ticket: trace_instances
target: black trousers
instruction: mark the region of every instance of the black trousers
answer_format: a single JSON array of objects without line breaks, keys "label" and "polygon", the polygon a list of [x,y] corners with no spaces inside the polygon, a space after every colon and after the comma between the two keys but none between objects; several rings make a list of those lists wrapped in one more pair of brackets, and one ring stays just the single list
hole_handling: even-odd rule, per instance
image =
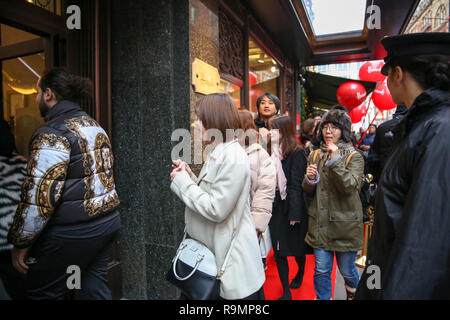
[{"label": "black trousers", "polygon": [[83,300],[111,300],[111,293],[107,281],[107,268],[110,256],[111,247],[118,235],[120,227],[120,218],[118,214],[112,217],[108,217],[87,226],[66,228],[50,228],[44,231],[28,255],[36,259],[36,263],[29,265],[26,283],[26,295],[28,299],[45,300],[63,300],[71,297],[71,289],[68,284],[76,283],[76,281],[67,281],[77,274],[68,267],[75,266],[80,270],[80,282],[81,286],[76,298]]},{"label": "black trousers", "polygon": [[0,284],[0,290],[4,289],[7,292],[0,292],[0,299],[25,300],[25,279],[19,272],[15,270],[12,264],[11,250],[8,250],[0,252],[0,279],[4,285],[2,289]]}]

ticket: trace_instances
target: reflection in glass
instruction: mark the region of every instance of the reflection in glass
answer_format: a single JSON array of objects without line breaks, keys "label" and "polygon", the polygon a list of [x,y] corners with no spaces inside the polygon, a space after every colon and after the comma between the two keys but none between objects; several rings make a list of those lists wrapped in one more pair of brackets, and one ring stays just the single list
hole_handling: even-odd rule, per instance
[{"label": "reflection in glass", "polygon": [[259,46],[256,43],[251,37],[249,40],[249,76],[250,96],[249,94],[250,102],[250,111],[256,113],[257,111],[256,101],[259,96],[267,92],[271,93],[279,97],[279,90],[278,79],[280,76],[280,72],[279,67],[275,60],[270,56]]},{"label": "reflection in glass", "polygon": [[33,132],[43,123],[43,119],[41,118],[38,105],[35,100],[37,95],[36,86],[37,81],[44,72],[45,64],[45,57],[43,53],[40,53],[32,55],[26,56],[1,61],[3,100],[3,117],[10,125],[13,131],[15,138],[17,152],[26,157],[28,156],[28,145]]},{"label": "reflection in glass", "polygon": [[240,101],[241,92],[241,88],[238,86],[227,81],[223,79],[221,79],[220,86],[221,92],[226,93],[231,96],[235,103],[238,108],[241,106]]},{"label": "reflection in glass", "polygon": [[34,34],[29,33],[19,29],[14,28],[4,24],[0,24],[0,45],[3,46],[10,45],[22,42],[39,38],[39,36]]},{"label": "reflection in glass", "polygon": [[27,0],[27,2],[28,2],[44,9],[59,15],[61,15],[61,0]]}]

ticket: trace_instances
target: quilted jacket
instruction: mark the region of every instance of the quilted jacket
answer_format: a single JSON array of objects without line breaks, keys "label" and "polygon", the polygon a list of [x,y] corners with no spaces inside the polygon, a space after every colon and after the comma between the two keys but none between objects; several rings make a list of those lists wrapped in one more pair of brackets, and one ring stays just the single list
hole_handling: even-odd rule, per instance
[{"label": "quilted jacket", "polygon": [[264,232],[268,225],[272,215],[272,206],[275,196],[276,170],[268,153],[259,144],[255,143],[245,149],[250,161],[251,185],[250,197],[251,205],[251,212],[256,230],[259,232]]},{"label": "quilted jacket", "polygon": [[45,124],[38,129],[33,135],[29,145],[30,157],[27,167],[27,174],[22,187],[21,198],[10,230],[8,234],[8,241],[19,248],[25,248],[31,246],[47,224],[52,225],[78,225],[106,215],[115,212],[119,205],[119,199],[115,189],[113,174],[113,156],[109,139],[105,131],[74,102],[63,100],[50,109],[45,119]]}]

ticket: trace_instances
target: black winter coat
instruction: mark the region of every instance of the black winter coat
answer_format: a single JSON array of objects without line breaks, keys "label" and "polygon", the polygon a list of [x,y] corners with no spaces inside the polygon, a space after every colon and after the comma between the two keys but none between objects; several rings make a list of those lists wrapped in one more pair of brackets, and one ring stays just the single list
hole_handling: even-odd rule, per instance
[{"label": "black winter coat", "polygon": [[[282,165],[287,181],[287,196],[285,200],[281,200],[279,191],[277,189],[272,212],[272,217],[269,224],[273,249],[281,256],[302,256],[309,253],[311,249],[304,241],[307,232],[308,214],[304,195],[301,186],[306,170],[307,160],[303,148],[298,148],[289,155],[286,159],[282,161]],[[301,221],[301,223],[290,227],[290,221]]]},{"label": "black winter coat", "polygon": [[406,115],[407,110],[403,111],[396,111],[392,119],[383,123],[378,127],[376,131],[376,135],[373,143],[369,152],[368,160],[369,172],[373,175],[375,183],[378,183],[381,173],[389,158],[397,140],[396,137],[398,130],[399,125],[403,119]]},{"label": "black winter coat", "polygon": [[[356,299],[450,299],[450,237],[450,211],[449,207],[450,189],[450,93],[435,89],[429,89],[417,97],[407,115],[401,123],[400,140],[388,161],[380,179],[377,192],[373,233],[368,249],[367,266],[363,273],[356,295]],[[372,286],[377,285],[376,276],[381,276],[378,289]]]}]

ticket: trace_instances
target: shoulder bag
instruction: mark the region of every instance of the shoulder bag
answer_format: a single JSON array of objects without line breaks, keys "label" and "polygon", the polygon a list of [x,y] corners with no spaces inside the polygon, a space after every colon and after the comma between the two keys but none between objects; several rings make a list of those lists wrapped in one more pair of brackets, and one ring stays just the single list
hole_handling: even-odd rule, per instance
[{"label": "shoulder bag", "polygon": [[216,264],[215,255],[202,243],[194,239],[186,238],[187,233],[185,228],[184,236],[182,241],[172,262],[172,265],[166,274],[166,280],[167,280],[181,290],[181,291],[188,299],[195,300],[215,300],[219,299],[220,289],[220,280],[224,272],[236,240],[236,234],[233,232],[232,240],[224,261],[222,266],[219,271]]}]

